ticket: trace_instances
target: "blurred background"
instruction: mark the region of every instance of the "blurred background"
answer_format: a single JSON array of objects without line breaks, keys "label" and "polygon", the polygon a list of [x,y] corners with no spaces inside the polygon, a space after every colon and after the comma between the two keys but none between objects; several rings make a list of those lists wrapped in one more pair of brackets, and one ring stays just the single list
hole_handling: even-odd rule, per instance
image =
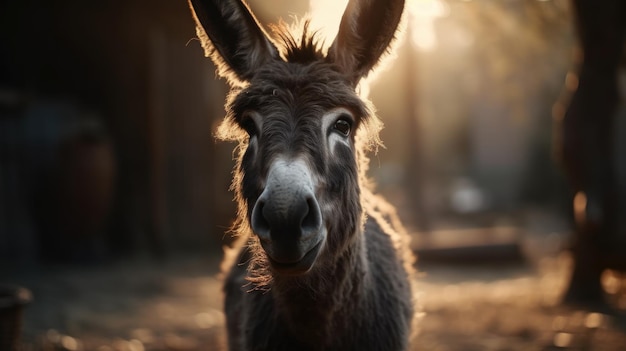
[{"label": "blurred background", "polygon": [[[28,350],[218,350],[225,347],[218,266],[236,208],[229,191],[234,144],[216,142],[212,133],[224,114],[223,102],[229,89],[201,48],[186,0],[73,1],[3,0],[0,5],[0,283],[21,285],[33,292],[33,300],[25,307],[21,345]],[[575,236],[570,182],[559,161],[559,124],[580,81],[575,71],[581,60],[572,2],[563,0],[408,0],[404,33],[397,39],[395,52],[370,82],[369,95],[385,125],[381,136],[386,146],[371,156],[370,173],[380,192],[396,205],[419,256],[425,314],[417,350],[530,350],[553,349],[621,350],[626,344],[623,329],[611,314],[557,307],[572,270],[572,260],[565,249]],[[291,22],[310,12],[314,24],[331,42],[346,2],[327,0],[249,0],[250,7],[262,23]],[[616,141],[612,155],[615,179],[611,192],[624,200],[626,192],[625,108],[620,99],[611,133]],[[614,308],[625,308],[620,271],[610,271],[601,280]],[[615,78],[621,87],[626,83],[623,64]],[[623,234],[623,217],[616,226]],[[615,207],[617,219],[624,207]]]}]

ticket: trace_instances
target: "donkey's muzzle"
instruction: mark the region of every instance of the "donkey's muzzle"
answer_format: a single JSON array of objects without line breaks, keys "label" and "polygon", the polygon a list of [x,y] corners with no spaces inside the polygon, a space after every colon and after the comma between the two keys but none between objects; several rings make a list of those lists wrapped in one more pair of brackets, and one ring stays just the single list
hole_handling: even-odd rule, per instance
[{"label": "donkey's muzzle", "polygon": [[282,163],[270,170],[266,187],[255,204],[251,216],[251,227],[255,234],[259,237],[261,245],[265,251],[272,268],[278,273],[285,274],[300,274],[308,272],[313,265],[319,253],[326,235],[319,204],[314,196],[312,182],[307,172],[302,170],[303,165],[292,163],[288,164]]}]

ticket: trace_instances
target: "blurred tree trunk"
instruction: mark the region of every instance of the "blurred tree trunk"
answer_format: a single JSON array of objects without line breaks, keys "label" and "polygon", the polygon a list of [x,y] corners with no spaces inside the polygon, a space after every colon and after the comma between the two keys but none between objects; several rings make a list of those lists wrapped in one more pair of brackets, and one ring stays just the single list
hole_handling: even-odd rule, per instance
[{"label": "blurred tree trunk", "polygon": [[622,0],[609,0],[601,2],[590,0],[572,0],[582,57],[577,74],[570,73],[566,85],[574,91],[569,105],[562,118],[555,116],[560,125],[560,156],[572,193],[572,202],[575,227],[573,249],[574,267],[568,289],[565,295],[565,302],[603,303],[603,294],[600,279],[602,271],[615,263],[609,259],[624,251],[617,232],[618,215],[617,182],[615,170],[613,130],[618,101],[617,73],[623,49],[624,31],[626,27],[626,3]]},{"label": "blurred tree trunk", "polygon": [[404,82],[406,94],[405,100],[407,105],[405,109],[407,112],[406,120],[407,146],[408,162],[407,167],[407,184],[409,188],[409,195],[411,198],[411,204],[415,211],[414,216],[416,228],[423,233],[428,233],[430,230],[430,223],[428,213],[424,202],[424,165],[422,133],[418,112],[418,94],[416,84],[417,75],[416,74],[416,56],[414,50],[411,31],[407,31],[404,46],[404,54],[406,58],[406,72]]}]

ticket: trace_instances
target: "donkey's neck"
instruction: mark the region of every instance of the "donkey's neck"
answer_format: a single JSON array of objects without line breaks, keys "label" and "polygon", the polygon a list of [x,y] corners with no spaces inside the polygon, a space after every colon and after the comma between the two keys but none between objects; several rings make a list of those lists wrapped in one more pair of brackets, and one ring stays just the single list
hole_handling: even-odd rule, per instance
[{"label": "donkey's neck", "polygon": [[[281,319],[283,319],[292,332],[304,338],[312,338],[313,340],[331,342],[331,336],[336,336],[346,331],[350,324],[349,318],[354,314],[352,313],[366,302],[370,283],[369,271],[367,264],[364,237],[361,233],[357,233],[352,243],[344,250],[343,254],[329,262],[319,262],[321,267],[315,268],[304,277],[275,277],[272,288],[272,292]],[[319,257],[322,261],[328,257]]]}]

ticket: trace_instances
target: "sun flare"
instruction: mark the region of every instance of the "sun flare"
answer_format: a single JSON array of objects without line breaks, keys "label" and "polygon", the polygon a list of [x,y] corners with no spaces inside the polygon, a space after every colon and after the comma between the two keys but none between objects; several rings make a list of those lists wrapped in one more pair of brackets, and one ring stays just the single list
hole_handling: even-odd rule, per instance
[{"label": "sun flare", "polygon": [[437,18],[449,16],[449,8],[447,3],[441,0],[410,0],[407,2],[408,24],[408,28],[413,45],[418,49],[424,51],[433,51],[437,46],[437,38],[435,30],[435,22]]},{"label": "sun flare", "polygon": [[309,5],[309,10],[311,21],[311,29],[318,31],[319,35],[323,39],[326,46],[330,45],[333,39],[336,35],[338,31],[342,15],[346,7],[348,0],[310,0]]},{"label": "sun flare", "polygon": [[[437,18],[444,17],[449,14],[449,7],[443,0],[408,0],[406,4],[408,24],[414,46],[420,50],[429,51],[435,49],[437,45],[437,39],[434,27],[434,23]],[[325,44],[329,45],[332,40],[337,34],[342,14],[347,4],[348,0],[309,0],[309,12],[311,15],[311,28],[318,31]]]}]

